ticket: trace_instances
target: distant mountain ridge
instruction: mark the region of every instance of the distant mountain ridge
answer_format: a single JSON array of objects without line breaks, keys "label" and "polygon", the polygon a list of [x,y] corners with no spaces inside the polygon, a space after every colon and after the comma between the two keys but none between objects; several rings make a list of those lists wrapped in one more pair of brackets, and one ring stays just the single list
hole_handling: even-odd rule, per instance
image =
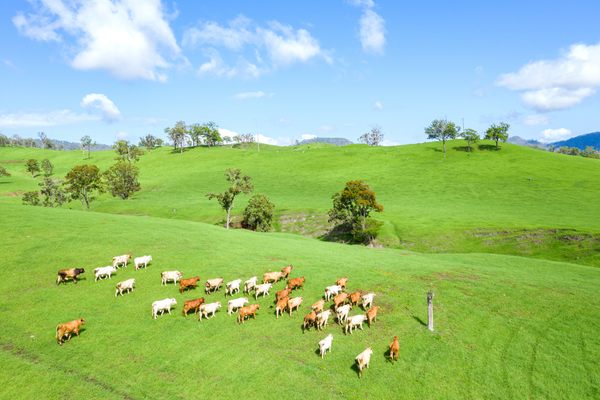
[{"label": "distant mountain ridge", "polygon": [[344,146],[353,144],[353,142],[347,139],[343,138],[326,138],[316,137],[316,138],[302,140],[302,141],[298,142],[299,145],[315,143],[323,143],[330,144],[338,146]]},{"label": "distant mountain ridge", "polygon": [[509,143],[525,146],[546,149],[549,147],[548,144],[543,143],[538,141],[534,139],[526,139],[522,138],[519,136],[511,136],[508,140]]},{"label": "distant mountain ridge", "polygon": [[593,147],[596,150],[600,151],[600,132],[594,132],[582,135],[581,135],[565,140],[552,143],[552,145],[556,147],[560,147],[564,146],[578,148],[582,150],[589,146]]}]

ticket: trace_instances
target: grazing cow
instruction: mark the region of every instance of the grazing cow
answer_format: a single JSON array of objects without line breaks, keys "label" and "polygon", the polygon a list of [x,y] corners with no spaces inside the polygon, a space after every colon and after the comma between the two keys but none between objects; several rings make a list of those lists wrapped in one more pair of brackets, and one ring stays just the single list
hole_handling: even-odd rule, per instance
[{"label": "grazing cow", "polygon": [[177,303],[176,299],[172,298],[167,298],[165,299],[156,301],[152,303],[152,315],[154,319],[157,319],[157,316],[160,311],[161,315],[166,310],[170,315],[171,313],[171,308],[175,306]]},{"label": "grazing cow", "polygon": [[333,336],[332,334],[328,334],[323,340],[319,341],[319,349],[321,357],[322,358],[323,358],[328,349],[331,352]]},{"label": "grazing cow", "polygon": [[124,291],[128,292],[129,291],[133,291],[135,284],[135,280],[136,279],[132,278],[124,281],[119,282],[116,286],[115,298],[118,294],[122,296]]},{"label": "grazing cow", "polygon": [[66,340],[70,340],[71,336],[74,334],[79,336],[80,330],[85,321],[82,317],[79,319],[75,320],[64,323],[58,324],[56,328],[56,336],[57,342],[60,346],[65,342],[64,337],[67,336]]},{"label": "grazing cow", "polygon": [[169,281],[171,281],[176,284],[178,280],[182,278],[183,274],[179,271],[174,271],[165,271],[161,273],[161,283],[162,285],[166,285]]},{"label": "grazing cow", "polygon": [[275,283],[282,279],[284,274],[280,271],[276,271],[274,272],[268,272],[263,275],[263,283]]},{"label": "grazing cow", "polygon": [[355,358],[359,371],[359,379],[362,375],[362,372],[364,368],[368,368],[369,366],[370,360],[372,353],[372,348],[368,347]]},{"label": "grazing cow", "polygon": [[325,302],[323,299],[320,299],[311,306],[311,309],[316,312],[318,313],[322,311],[323,311],[323,309]]},{"label": "grazing cow", "polygon": [[348,304],[347,304],[338,308],[336,311],[338,323],[342,324],[344,322],[347,320],[349,311],[352,309],[352,305]]},{"label": "grazing cow", "polygon": [[292,291],[286,286],[285,288],[276,292],[276,297],[275,302],[276,302],[286,297],[289,297]]},{"label": "grazing cow", "polygon": [[303,300],[303,298],[301,297],[293,297],[295,298],[291,298],[288,302],[287,309],[288,307],[289,315],[291,316],[294,309],[298,310]]},{"label": "grazing cow", "polygon": [[313,311],[312,310],[309,314],[305,315],[303,323],[303,331],[306,330],[310,329],[311,326],[316,326],[317,316],[317,314]]},{"label": "grazing cow", "polygon": [[213,278],[215,279],[210,279],[206,281],[205,286],[205,292],[208,294],[219,290],[223,283],[223,278]]},{"label": "grazing cow", "polygon": [[394,360],[398,361],[399,353],[399,344],[398,337],[394,336],[392,343],[389,346],[390,351],[389,356],[392,361]]},{"label": "grazing cow", "polygon": [[347,277],[343,277],[336,280],[336,285],[340,286],[343,289],[345,289],[347,284],[348,279]]},{"label": "grazing cow", "polygon": [[279,319],[277,318],[281,315],[283,315],[283,313],[287,307],[288,301],[289,301],[289,297],[285,297],[283,298],[282,298],[277,301],[275,309],[276,313],[276,318]]},{"label": "grazing cow", "polygon": [[255,275],[244,282],[244,293],[248,293],[255,288],[257,282],[257,278]]},{"label": "grazing cow", "polygon": [[255,299],[257,299],[259,295],[263,294],[263,297],[267,295],[269,295],[269,290],[271,289],[272,285],[271,283],[265,283],[257,285],[256,284],[255,291]]},{"label": "grazing cow", "polygon": [[225,296],[229,295],[233,295],[235,293],[239,293],[241,281],[241,279],[237,279],[227,283],[226,286]]},{"label": "grazing cow", "polygon": [[106,267],[102,267],[96,268],[94,269],[95,279],[95,281],[108,277],[110,279],[111,279],[111,275],[117,271],[116,267],[110,266],[104,266]]},{"label": "grazing cow", "polygon": [[362,295],[362,306],[365,311],[368,307],[372,307],[375,294],[373,293],[369,293]]},{"label": "grazing cow", "polygon": [[348,298],[348,294],[346,293],[340,293],[333,297],[334,305],[335,309],[336,309],[345,303]]},{"label": "grazing cow", "polygon": [[134,260],[134,262],[135,270],[139,270],[142,266],[147,269],[147,265],[151,262],[152,262],[152,256],[148,255],[145,256],[137,257]]},{"label": "grazing cow", "polygon": [[228,310],[227,312],[230,316],[233,312],[249,303],[248,299],[244,297],[240,298],[239,298],[228,301]]},{"label": "grazing cow", "polygon": [[84,273],[85,272],[84,268],[72,268],[68,269],[61,269],[58,271],[57,278],[57,282],[56,280],[57,285],[64,282],[65,284],[68,279],[74,280],[72,281],[76,284],[77,283],[77,279],[79,275]]},{"label": "grazing cow", "polygon": [[317,329],[320,330],[327,326],[328,320],[330,316],[331,312],[331,310],[326,310],[317,314]]},{"label": "grazing cow", "polygon": [[251,304],[253,305],[245,306],[239,309],[238,316],[238,323],[244,323],[246,317],[249,317],[251,314],[254,319],[256,318],[256,311],[260,309],[260,305],[258,304]]},{"label": "grazing cow", "polygon": [[287,266],[282,268],[281,271],[283,275],[282,274],[282,278],[287,279],[290,275],[293,268],[292,264]]},{"label": "grazing cow", "polygon": [[371,308],[366,312],[366,314],[369,326],[370,327],[372,323],[373,322],[374,322],[377,316],[378,311],[380,308],[379,306],[375,306]]},{"label": "grazing cow", "polygon": [[342,291],[342,288],[338,285],[332,285],[334,286],[329,286],[325,288],[325,300],[329,301],[332,297],[338,294]]},{"label": "grazing cow", "polygon": [[200,307],[204,304],[205,300],[204,298],[195,298],[197,299],[187,300],[184,303],[182,313],[186,318],[189,312],[189,311],[193,310],[195,314],[196,313],[199,312]]},{"label": "grazing cow", "polygon": [[198,282],[200,279],[199,275],[194,277],[185,279],[181,279],[179,283],[179,288],[180,294],[184,294],[182,293],[187,289],[191,288],[195,288],[198,286]]},{"label": "grazing cow", "polygon": [[347,318],[346,325],[345,324],[344,330],[346,334],[348,333],[352,334],[353,330],[357,327],[359,327],[362,331],[363,329],[363,324],[366,319],[367,319],[366,315],[360,314],[359,315],[355,315]]},{"label": "grazing cow", "polygon": [[357,305],[362,296],[362,291],[356,291],[352,293],[351,293],[349,297],[350,299],[350,303],[353,305]]},{"label": "grazing cow", "polygon": [[112,266],[116,268],[120,266],[126,267],[132,257],[129,253],[124,255],[116,256],[112,258]]},{"label": "grazing cow", "polygon": [[210,303],[201,305],[199,311],[199,321],[201,321],[203,317],[207,319],[209,318],[208,314],[211,314],[211,317],[215,317],[214,316],[217,311],[217,310],[221,308],[221,303],[219,302],[213,302],[215,303]]},{"label": "grazing cow", "polygon": [[292,278],[287,281],[287,284],[290,289],[294,290],[298,288],[300,288],[304,289],[305,278],[303,277],[299,277],[297,278]]}]

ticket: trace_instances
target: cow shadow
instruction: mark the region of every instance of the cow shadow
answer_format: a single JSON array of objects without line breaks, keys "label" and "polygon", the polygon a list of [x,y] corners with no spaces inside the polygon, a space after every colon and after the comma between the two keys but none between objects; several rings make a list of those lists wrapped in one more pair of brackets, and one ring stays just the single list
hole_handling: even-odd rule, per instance
[{"label": "cow shadow", "polygon": [[383,356],[387,363],[388,362],[392,364],[394,363],[394,360],[390,357],[390,353],[389,349],[387,349],[383,352]]},{"label": "cow shadow", "polygon": [[360,370],[356,361],[351,365],[350,369],[354,371],[357,375],[361,379]]}]

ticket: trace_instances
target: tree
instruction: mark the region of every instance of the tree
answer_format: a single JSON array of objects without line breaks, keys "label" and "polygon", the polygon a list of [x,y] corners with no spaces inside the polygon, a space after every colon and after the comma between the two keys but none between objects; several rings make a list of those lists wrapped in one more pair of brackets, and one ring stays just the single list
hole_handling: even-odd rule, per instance
[{"label": "tree", "polygon": [[370,146],[379,146],[383,140],[384,135],[381,131],[381,127],[375,126],[369,132],[365,133],[358,138],[358,141],[366,144]]},{"label": "tree", "polygon": [[4,176],[9,177],[12,175],[4,168],[5,167],[0,166],[0,177]]},{"label": "tree", "polygon": [[509,123],[502,122],[497,125],[493,124],[488,128],[486,132],[485,139],[494,140],[496,143],[496,149],[499,149],[499,141],[506,142],[509,136],[508,134],[508,130],[510,127]]},{"label": "tree", "polygon": [[379,226],[375,221],[370,223],[369,217],[371,212],[383,212],[383,206],[377,202],[375,192],[371,189],[367,183],[361,180],[354,180],[346,183],[345,188],[332,196],[333,206],[329,213],[329,221],[338,223],[344,227],[351,229],[353,238],[357,241],[370,242],[376,237]]},{"label": "tree", "polygon": [[66,193],[61,186],[62,182],[61,180],[55,180],[46,176],[43,181],[44,182],[39,183],[40,188],[40,194],[44,197],[42,201],[42,205],[46,207],[59,207],[63,204],[68,201],[68,197]]},{"label": "tree", "polygon": [[27,172],[30,172],[33,178],[34,176],[40,172],[40,166],[38,161],[34,159],[28,159],[26,163],[26,168]]},{"label": "tree", "polygon": [[78,199],[89,209],[89,203],[95,199],[93,196],[94,192],[102,192],[103,190],[100,171],[96,165],[79,165],[74,167],[67,173],[66,178],[65,187],[67,192],[73,200]]},{"label": "tree", "polygon": [[275,205],[264,195],[260,194],[256,194],[250,198],[247,206],[244,211],[243,226],[248,229],[264,232],[270,231],[272,228],[272,222]]},{"label": "tree", "polygon": [[124,200],[129,198],[134,193],[141,189],[140,185],[137,179],[139,172],[138,168],[130,163],[123,161],[119,161],[102,174],[108,190],[109,190],[113,197],[119,197]]},{"label": "tree", "polygon": [[208,147],[215,146],[221,144],[223,140],[219,132],[217,124],[211,121],[201,125],[202,135],[205,143]]},{"label": "tree", "polygon": [[249,133],[245,134],[243,134],[234,136],[233,139],[236,143],[241,143],[239,144],[246,143],[254,143],[255,141],[255,137],[253,134]]},{"label": "tree", "polygon": [[41,148],[46,149],[50,149],[54,148],[54,144],[52,142],[47,136],[44,132],[38,132],[38,136],[40,141],[40,144]]},{"label": "tree", "polygon": [[460,138],[461,137],[467,141],[468,147],[468,151],[471,152],[472,150],[472,146],[471,148],[472,143],[477,143],[480,138],[480,137],[477,131],[473,129],[469,128],[461,133],[460,134]]},{"label": "tree", "polygon": [[240,169],[227,169],[225,175],[228,182],[230,183],[230,187],[226,189],[223,193],[208,193],[207,196],[210,199],[216,198],[218,202],[227,213],[226,222],[226,228],[229,229],[231,218],[231,210],[233,209],[235,198],[242,193],[249,194],[253,189],[250,176],[242,175]]},{"label": "tree", "polygon": [[11,142],[9,138],[5,135],[0,133],[0,147],[7,147],[11,145]]},{"label": "tree", "polygon": [[133,161],[138,161],[143,152],[140,148],[133,144],[129,144],[129,142],[125,140],[119,140],[114,143],[113,148],[117,154],[116,160],[126,161],[130,163]]},{"label": "tree", "polygon": [[139,140],[139,147],[144,147],[148,150],[150,150],[154,149],[163,145],[163,140],[154,136],[150,134],[149,134]]},{"label": "tree", "polygon": [[97,144],[92,140],[91,136],[85,135],[80,140],[80,145],[82,149],[82,150],[87,151],[87,157],[89,160],[90,156],[91,148]]},{"label": "tree", "polygon": [[39,192],[37,191],[28,191],[23,194],[22,199],[22,203],[25,205],[29,205],[36,206],[40,205]]},{"label": "tree", "polygon": [[53,171],[53,166],[49,159],[44,159],[41,164],[41,168],[44,173],[45,176],[48,177],[52,175]]},{"label": "tree", "polygon": [[434,119],[429,126],[424,129],[428,139],[442,141],[443,145],[443,150],[444,156],[446,153],[446,141],[451,139],[455,139],[460,131],[460,127],[457,127],[455,123],[452,122],[445,119]]},{"label": "tree", "polygon": [[191,137],[192,146],[196,147],[196,146],[200,145],[204,135],[204,130],[202,125],[195,123],[197,124],[193,124],[188,128],[190,139]]},{"label": "tree", "polygon": [[174,148],[176,151],[179,147],[181,153],[182,153],[186,138],[188,134],[188,130],[186,125],[184,121],[177,121],[174,127],[170,128],[169,127],[165,128],[165,132],[173,143]]}]

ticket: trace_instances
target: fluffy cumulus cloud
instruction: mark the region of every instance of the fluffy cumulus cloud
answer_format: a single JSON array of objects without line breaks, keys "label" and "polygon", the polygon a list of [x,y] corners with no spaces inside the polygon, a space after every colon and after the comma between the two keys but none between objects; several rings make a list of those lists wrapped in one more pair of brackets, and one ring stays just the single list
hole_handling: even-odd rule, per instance
[{"label": "fluffy cumulus cloud", "polygon": [[85,109],[93,110],[97,111],[101,113],[103,119],[107,122],[113,122],[121,118],[121,113],[117,107],[108,97],[103,94],[95,93],[91,93],[84,96],[81,102],[81,106]]},{"label": "fluffy cumulus cloud", "polygon": [[75,68],[82,70],[105,70],[122,79],[145,79],[162,81],[166,79],[165,71],[172,66],[172,62],[181,58],[180,49],[171,29],[160,0],[97,0],[75,1],[53,0],[38,0],[31,2],[34,8],[33,12],[27,13],[20,12],[11,19],[20,33],[35,40],[60,42],[71,56],[70,64]]},{"label": "fluffy cumulus cloud", "polygon": [[570,130],[565,128],[559,128],[557,129],[545,129],[541,134],[539,140],[544,143],[548,143],[558,141],[564,140],[574,136]]},{"label": "fluffy cumulus cloud", "polygon": [[29,112],[9,113],[0,115],[0,127],[5,128],[17,128],[48,127],[74,124],[82,122],[98,120],[98,117],[86,114],[77,113],[67,109],[63,109],[44,113],[33,113]]},{"label": "fluffy cumulus cloud", "polygon": [[385,21],[381,15],[374,11],[375,5],[374,0],[349,0],[349,3],[354,6],[362,8],[362,13],[359,22],[359,37],[363,51],[373,54],[383,54],[386,41],[385,34]]},{"label": "fluffy cumulus cloud", "polygon": [[511,90],[522,92],[522,100],[528,106],[541,112],[571,108],[587,98],[595,94],[597,89],[600,85],[600,43],[593,45],[577,44],[572,46],[559,58],[552,60],[542,60],[529,63],[516,72],[502,75],[496,83]]}]

